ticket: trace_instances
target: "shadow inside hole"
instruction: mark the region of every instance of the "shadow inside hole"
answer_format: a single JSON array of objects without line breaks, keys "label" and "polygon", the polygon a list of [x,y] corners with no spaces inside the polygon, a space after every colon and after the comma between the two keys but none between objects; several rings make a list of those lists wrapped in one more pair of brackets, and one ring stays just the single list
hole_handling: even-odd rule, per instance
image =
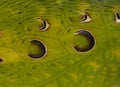
[{"label": "shadow inside hole", "polygon": [[44,31],[48,29],[49,28],[49,24],[47,20],[42,20],[42,24],[40,28],[39,29],[40,31]]},{"label": "shadow inside hole", "polygon": [[81,47],[79,43],[79,45],[74,43],[73,47],[76,51],[81,52],[86,52],[90,50],[94,47],[95,43],[95,40],[91,33],[85,30],[79,30],[75,32],[75,35],[80,36],[82,36],[87,39],[87,45],[86,45],[82,47]]},{"label": "shadow inside hole", "polygon": [[0,57],[0,63],[4,62],[3,61],[2,57],[1,59]]},{"label": "shadow inside hole", "polygon": [[33,59],[39,59],[43,58],[46,54],[47,53],[45,45],[40,41],[38,40],[34,40],[30,41],[31,43],[31,47],[34,47],[32,48],[36,47],[37,49],[37,51],[33,50],[30,50],[32,51],[28,53],[28,56]]}]

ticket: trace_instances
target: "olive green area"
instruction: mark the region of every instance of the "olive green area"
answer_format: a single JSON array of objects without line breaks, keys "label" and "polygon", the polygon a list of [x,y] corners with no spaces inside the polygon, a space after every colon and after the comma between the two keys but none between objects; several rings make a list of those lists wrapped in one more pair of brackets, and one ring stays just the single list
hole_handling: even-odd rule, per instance
[{"label": "olive green area", "polygon": [[[114,17],[114,12],[120,12],[120,0],[0,0],[0,57],[3,61],[0,64],[0,87],[116,87],[120,85],[120,24],[115,22]],[[94,37],[96,41],[94,48],[88,52],[83,53],[81,52],[77,52],[72,48],[74,41],[80,41],[75,39],[78,38],[74,35],[75,31],[79,30],[84,29],[90,31]],[[29,58],[28,53],[31,49],[30,45],[30,41],[35,39],[39,40],[44,43],[47,48],[47,52],[46,56],[42,59],[36,60]],[[40,18],[44,20],[47,20],[50,26],[47,30],[43,31],[39,30],[42,24],[41,20],[38,19]],[[81,18],[85,13],[89,14],[92,20],[88,23],[82,23]]]}]

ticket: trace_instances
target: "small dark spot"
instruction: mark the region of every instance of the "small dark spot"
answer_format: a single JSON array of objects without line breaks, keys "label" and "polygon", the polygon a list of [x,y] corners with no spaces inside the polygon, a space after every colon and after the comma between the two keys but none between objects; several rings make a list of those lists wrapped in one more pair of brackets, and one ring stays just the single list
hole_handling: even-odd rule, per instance
[{"label": "small dark spot", "polygon": [[4,59],[0,58],[0,63],[4,61],[2,60]]},{"label": "small dark spot", "polygon": [[21,78],[21,76],[17,76],[17,78]]},{"label": "small dark spot", "polygon": [[21,24],[21,22],[17,23],[20,24]]},{"label": "small dark spot", "polygon": [[70,32],[71,30],[72,29],[68,29],[67,32]]},{"label": "small dark spot", "polygon": [[40,19],[38,16],[37,19]]},{"label": "small dark spot", "polygon": [[7,72],[0,72],[2,74],[7,74]]},{"label": "small dark spot", "polygon": [[67,17],[70,19],[68,20],[72,22],[73,20],[71,17]]},{"label": "small dark spot", "polygon": [[18,12],[18,14],[22,14],[22,12]]},{"label": "small dark spot", "polygon": [[24,20],[29,20],[33,17],[29,17]]},{"label": "small dark spot", "polygon": [[23,45],[25,41],[25,40],[24,38],[21,42]]},{"label": "small dark spot", "polygon": [[61,24],[64,24],[64,22],[65,21],[61,20]]},{"label": "small dark spot", "polygon": [[30,73],[26,73],[27,76],[32,76],[32,74]]},{"label": "small dark spot", "polygon": [[117,18],[120,19],[120,13],[116,13]]},{"label": "small dark spot", "polygon": [[36,59],[42,58],[46,55],[47,51],[45,46],[41,41],[37,40],[31,40],[33,41],[29,41],[31,42],[31,46],[36,45],[38,47],[39,51],[38,53],[33,53],[31,52],[27,55],[31,58]]},{"label": "small dark spot", "polygon": [[103,2],[105,0],[98,0],[99,2]]},{"label": "small dark spot", "polygon": [[27,28],[27,29],[30,33],[31,29],[28,27]]},{"label": "small dark spot", "polygon": [[80,35],[85,37],[86,38],[88,42],[86,46],[84,47],[80,47],[77,45],[75,43],[73,47],[76,51],[81,52],[86,52],[90,50],[94,47],[95,43],[95,40],[91,33],[85,30],[79,30],[75,32],[76,35]]},{"label": "small dark spot", "polygon": [[17,35],[20,35],[22,33],[18,32]]}]

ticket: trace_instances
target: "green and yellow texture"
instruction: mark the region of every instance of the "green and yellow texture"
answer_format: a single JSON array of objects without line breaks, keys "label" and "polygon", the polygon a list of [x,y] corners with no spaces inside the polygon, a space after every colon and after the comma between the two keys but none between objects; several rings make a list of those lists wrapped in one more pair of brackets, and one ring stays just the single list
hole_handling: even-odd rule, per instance
[{"label": "green and yellow texture", "polygon": [[[0,87],[119,87],[120,81],[120,24],[114,21],[114,12],[120,12],[120,0],[0,0],[0,57],[4,60],[0,64]],[[74,32],[81,29],[87,30],[93,34],[96,41],[94,48],[87,52],[78,52],[72,48],[74,41],[76,44],[78,40],[80,44],[79,37],[75,36]],[[27,56],[29,51],[37,52],[36,48],[30,46],[30,40],[36,39],[42,41],[45,45],[47,49],[47,55],[42,59],[35,60]],[[40,19],[47,20],[50,26],[47,30],[43,31],[39,30],[41,23]],[[92,20],[88,23],[81,23],[81,16],[86,13],[89,14]]]}]

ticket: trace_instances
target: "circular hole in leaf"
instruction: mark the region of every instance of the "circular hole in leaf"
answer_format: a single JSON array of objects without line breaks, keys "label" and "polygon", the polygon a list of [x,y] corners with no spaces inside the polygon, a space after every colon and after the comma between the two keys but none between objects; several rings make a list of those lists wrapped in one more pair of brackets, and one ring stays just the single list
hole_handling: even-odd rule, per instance
[{"label": "circular hole in leaf", "polygon": [[39,59],[44,58],[45,54],[46,56],[47,50],[45,46],[41,41],[37,40],[33,40],[29,42],[31,43],[31,44],[29,48],[29,52],[28,56],[31,58],[35,59]]},{"label": "circular hole in leaf", "polygon": [[48,29],[49,28],[49,24],[47,20],[42,20],[41,23],[41,27],[39,29],[40,31],[44,31]]},{"label": "circular hole in leaf", "polygon": [[75,35],[73,47],[76,51],[81,52],[86,52],[90,50],[94,47],[95,43],[95,40],[92,34],[86,30],[79,30],[75,32]]},{"label": "circular hole in leaf", "polygon": [[86,12],[83,16],[82,14],[81,21],[85,23],[92,21],[91,20],[91,18]]}]

